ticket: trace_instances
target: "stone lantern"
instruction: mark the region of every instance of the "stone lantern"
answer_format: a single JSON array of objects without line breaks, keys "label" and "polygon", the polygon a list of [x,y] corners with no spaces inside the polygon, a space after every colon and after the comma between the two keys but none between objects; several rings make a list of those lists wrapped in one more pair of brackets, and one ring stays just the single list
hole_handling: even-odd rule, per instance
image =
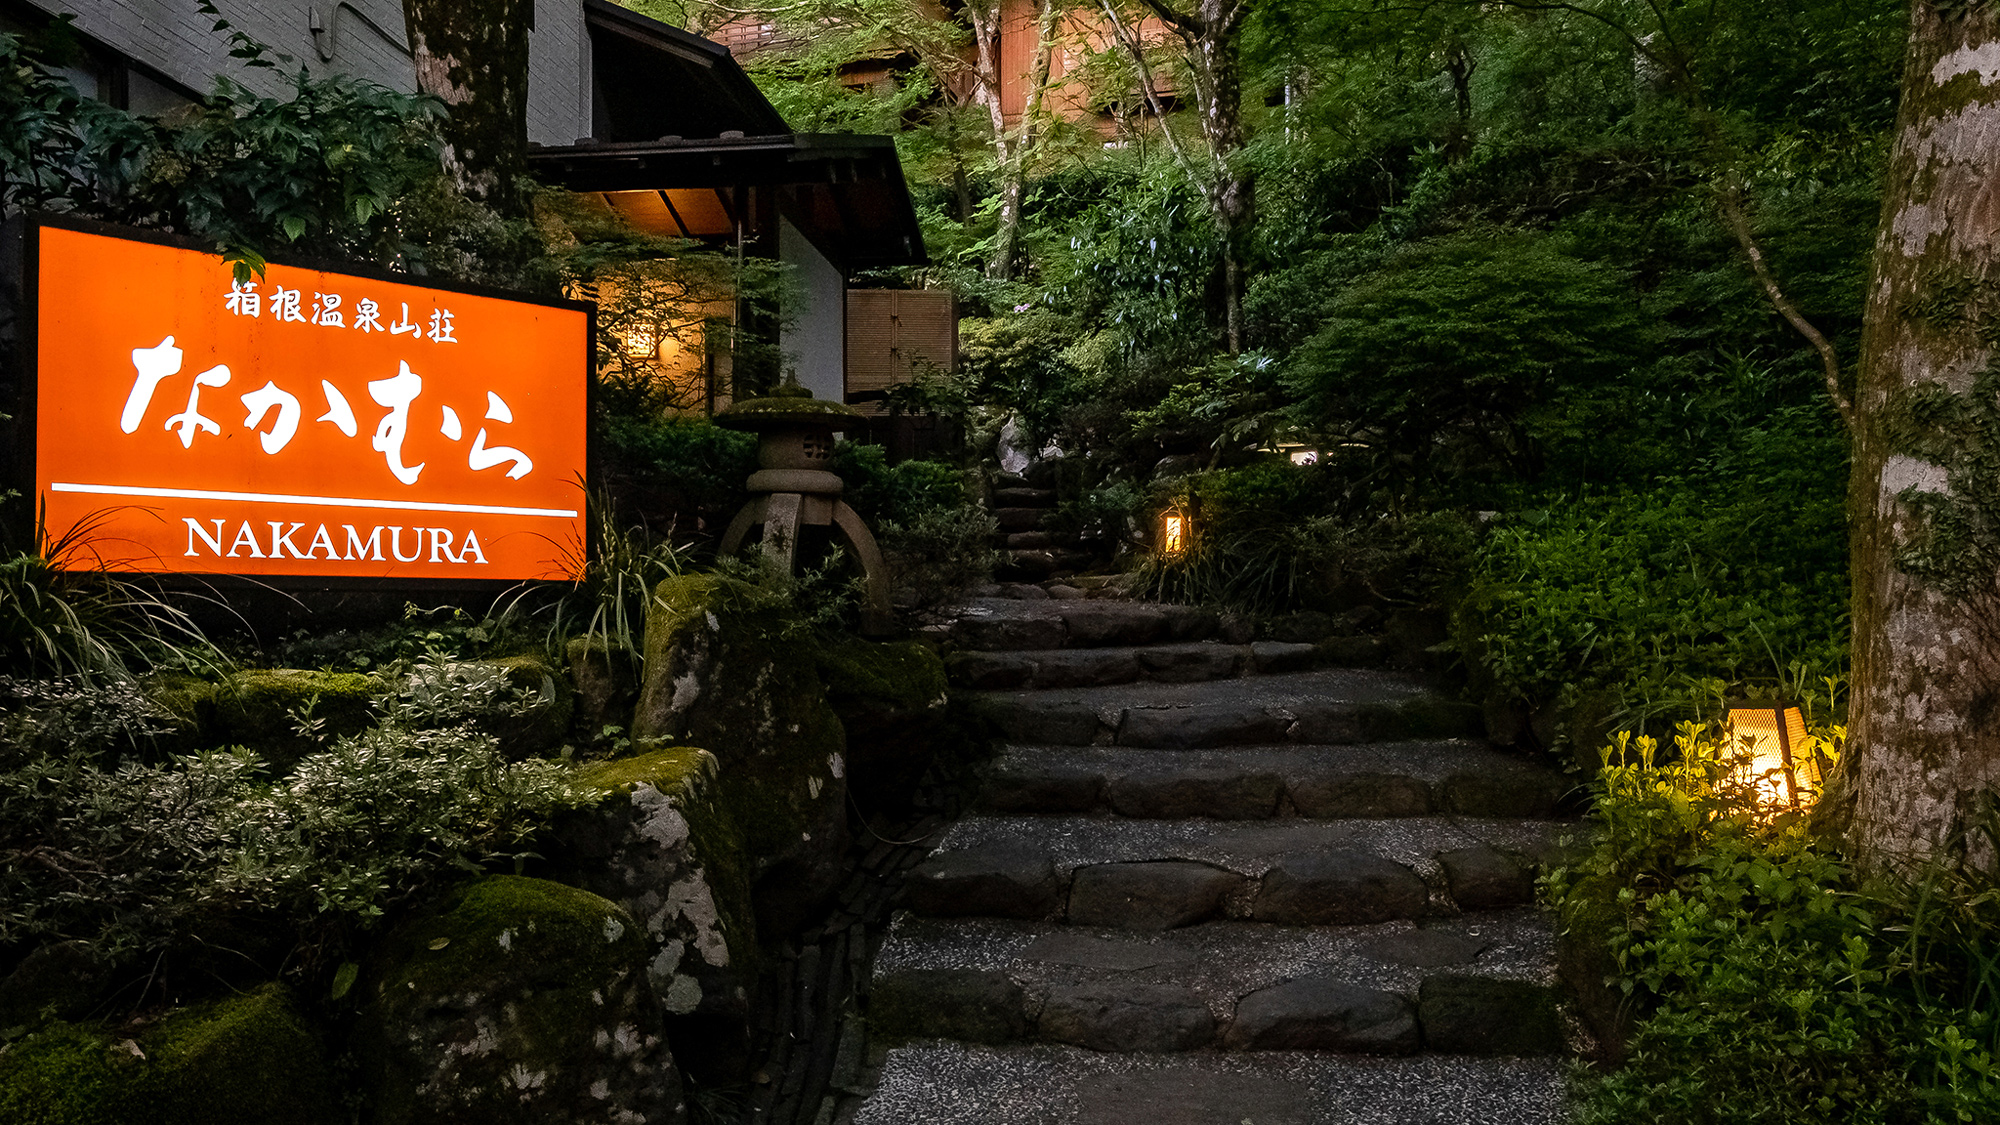
[{"label": "stone lantern", "polygon": [[715,421],[723,426],[759,434],[758,467],[746,483],[754,498],[734,517],[718,546],[723,557],[735,554],[753,526],[763,525],[762,550],[767,558],[788,574],[795,568],[799,532],[806,526],[831,526],[844,538],[864,570],[867,600],[863,613],[863,631],[880,634],[892,628],[886,568],[871,532],[855,511],[840,498],[845,482],[829,469],[835,432],[857,427],[864,416],[843,404],[813,398],[810,391],[789,380],[765,397],[738,401],[717,414]]}]

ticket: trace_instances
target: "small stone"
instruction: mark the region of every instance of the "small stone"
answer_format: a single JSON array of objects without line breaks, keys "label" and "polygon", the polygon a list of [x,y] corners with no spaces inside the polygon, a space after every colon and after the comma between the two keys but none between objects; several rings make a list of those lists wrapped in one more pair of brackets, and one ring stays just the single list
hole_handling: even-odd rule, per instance
[{"label": "small stone", "polygon": [[1300,778],[1293,781],[1288,789],[1299,815],[1318,818],[1390,818],[1428,815],[1432,810],[1430,786],[1421,779],[1393,774],[1357,773]]},{"label": "small stone", "polygon": [[1191,646],[1139,650],[1137,656],[1149,679],[1161,682],[1202,682],[1233,677],[1241,671],[1244,660],[1244,651],[1230,646],[1204,644]]},{"label": "small stone", "polygon": [[1061,619],[1053,616],[1005,616],[979,617],[967,616],[959,619],[953,626],[953,638],[964,648],[994,651],[1012,651],[1060,648],[1064,641],[1064,626]]},{"label": "small stone", "polygon": [[1211,705],[1183,707],[1134,707],[1126,710],[1117,735],[1117,744],[1126,746],[1175,749],[1268,744],[1284,742],[1288,721],[1255,705]]},{"label": "small stone", "polygon": [[1364,635],[1350,636],[1335,636],[1324,638],[1314,646],[1318,662],[1341,667],[1370,667],[1381,664],[1386,658],[1386,646],[1380,637]]},{"label": "small stone", "polygon": [[1295,925],[1372,923],[1418,916],[1429,895],[1422,880],[1405,866],[1375,855],[1359,852],[1297,852],[1281,856],[1264,877],[1252,911],[1256,920]]},{"label": "small stone", "polygon": [[1037,919],[1049,916],[1059,906],[1059,886],[1049,854],[1024,846],[935,853],[909,873],[906,883],[907,903],[915,913],[937,916],[989,916]]},{"label": "small stone", "polygon": [[1063,609],[1072,645],[1093,647],[1150,644],[1162,639],[1169,634],[1169,614],[1164,608],[1122,603],[1103,605],[1084,604]]},{"label": "small stone", "polygon": [[1228,894],[1242,885],[1243,876],[1204,864],[1190,861],[1171,860],[1093,865],[1076,871],[1067,916],[1072,923],[1142,930],[1165,930],[1197,922],[1218,915]]},{"label": "small stone", "polygon": [[989,769],[981,798],[983,807],[998,812],[1035,813],[1086,813],[1097,806],[1105,781],[1097,769],[1084,765],[1043,760],[1030,765],[1016,764],[1003,759]]},{"label": "small stone", "polygon": [[1020,951],[1020,960],[1069,965],[1123,972],[1145,969],[1167,964],[1187,964],[1196,961],[1196,955],[1192,950],[1165,940],[1111,939],[1071,929],[1063,929],[1041,936]]},{"label": "small stone", "polygon": [[1311,976],[1250,993],[1239,1001],[1224,1044],[1231,1049],[1276,1050],[1324,1050],[1381,1054],[1408,1054],[1418,1049],[1419,1032],[1415,1009],[1402,995]]},{"label": "small stone", "polygon": [[1368,955],[1379,961],[1428,968],[1470,964],[1491,944],[1487,939],[1443,930],[1418,929],[1413,931],[1378,938],[1366,945]]},{"label": "small stone", "polygon": [[1046,509],[1033,507],[1002,507],[994,510],[994,517],[1002,531],[1017,532],[1037,530]]},{"label": "small stone", "polygon": [[1024,991],[1003,973],[995,970],[926,969],[893,973],[876,979],[870,999],[870,1028],[893,1038],[952,1038],[990,1044],[1018,1040],[1027,1033]]},{"label": "small stone", "polygon": [[1039,1031],[1043,1038],[1102,1051],[1122,1052],[1191,1050],[1208,1044],[1215,1036],[1213,1016],[1198,995],[1181,986],[1114,981],[1097,981],[1057,987],[1049,995],[1040,1014]]},{"label": "small stone", "polygon": [[1062,584],[1054,584],[1045,588],[1049,598],[1061,601],[1083,600],[1086,596],[1085,591],[1074,586]]},{"label": "small stone", "polygon": [[1363,741],[1362,719],[1352,703],[1321,701],[1302,701],[1292,707],[1297,723],[1291,733],[1292,741],[1301,743],[1327,745],[1345,745]]},{"label": "small stone", "polygon": [[1461,909],[1468,911],[1495,909],[1532,902],[1534,897],[1534,874],[1529,866],[1490,847],[1481,846],[1440,853],[1437,858],[1444,871],[1451,896]]},{"label": "small stone", "polygon": [[1535,983],[1446,974],[1424,980],[1420,987],[1418,1009],[1426,1046],[1435,1051],[1459,1054],[1524,1056],[1557,1053],[1563,1049],[1564,1039],[1553,990]]},{"label": "small stone", "polygon": [[1239,767],[1217,766],[1174,769],[1147,769],[1109,778],[1105,784],[1105,796],[1112,809],[1121,816],[1154,819],[1184,819],[1203,816],[1219,819],[1257,819],[1273,817],[1283,785],[1276,773],[1247,771]]},{"label": "small stone", "polygon": [[1010,549],[1022,550],[1045,549],[1054,546],[1054,537],[1049,531],[1021,531],[1005,535],[1005,546]]},{"label": "small stone", "polygon": [[973,707],[978,716],[993,725],[1002,737],[1018,743],[1045,745],[1090,745],[1097,733],[1099,722],[1097,712],[1086,703],[1066,700],[1045,700],[1028,697],[1013,698],[1001,696],[981,699]]},{"label": "small stone", "polygon": [[1331,615],[1316,611],[1305,611],[1272,620],[1267,626],[1266,633],[1268,641],[1310,645],[1333,633],[1336,627],[1335,619]]},{"label": "small stone", "polygon": [[1273,674],[1306,670],[1318,663],[1318,653],[1314,645],[1305,643],[1290,643],[1275,641],[1259,641],[1250,646],[1253,663],[1258,673]]},{"label": "small stone", "polygon": [[1541,770],[1518,767],[1509,769],[1458,772],[1446,778],[1440,788],[1446,807],[1457,814],[1471,816],[1543,818],[1554,816],[1566,785],[1558,775]]},{"label": "small stone", "polygon": [[1005,587],[1005,596],[1018,600],[1029,601],[1037,601],[1048,600],[1049,595],[1041,586],[1030,583],[1014,583]]},{"label": "small stone", "polygon": [[1220,618],[1215,636],[1226,644],[1239,645],[1249,644],[1255,637],[1255,624],[1252,618],[1237,613],[1223,613]]}]

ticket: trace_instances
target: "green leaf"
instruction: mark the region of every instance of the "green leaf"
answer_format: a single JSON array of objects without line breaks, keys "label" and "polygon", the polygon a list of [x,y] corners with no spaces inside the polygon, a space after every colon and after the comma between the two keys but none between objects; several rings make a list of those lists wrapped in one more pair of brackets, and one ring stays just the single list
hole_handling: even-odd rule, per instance
[{"label": "green leaf", "polygon": [[358,978],[359,966],[353,962],[344,962],[337,968],[330,993],[330,999],[334,1001],[340,1000],[347,995]]}]

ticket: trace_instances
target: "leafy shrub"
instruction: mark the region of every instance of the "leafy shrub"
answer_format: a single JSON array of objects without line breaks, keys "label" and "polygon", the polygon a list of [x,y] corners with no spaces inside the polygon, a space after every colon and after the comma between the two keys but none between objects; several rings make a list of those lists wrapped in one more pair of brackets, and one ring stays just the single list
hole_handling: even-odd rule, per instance
[{"label": "leafy shrub", "polygon": [[1557,238],[1532,232],[1481,229],[1406,247],[1346,287],[1330,302],[1321,329],[1289,358],[1286,374],[1306,423],[1370,445],[1416,483],[1464,488],[1462,477],[1498,474],[1533,480],[1541,472],[1549,443],[1570,429],[1573,402],[1618,379],[1642,353],[1643,337],[1627,282],[1615,270],[1573,257]]},{"label": "leafy shrub", "polygon": [[1606,943],[1616,967],[1613,982],[1643,1014],[1623,1069],[1579,1080],[1584,1122],[1795,1123],[1984,1121],[2000,1110],[2000,1020],[1994,1011],[2000,960],[1991,953],[2000,922],[1991,891],[1936,876],[1912,886],[1867,884],[1839,857],[1815,844],[1796,815],[1767,818],[1754,810],[1729,747],[1709,729],[1684,724],[1671,755],[1657,755],[1649,740],[1608,752],[1598,807],[1600,832],[1586,857],[1549,875],[1544,885],[1575,940]]},{"label": "leafy shrub", "polygon": [[160,661],[200,664],[211,660],[205,636],[187,613],[139,579],[123,577],[98,569],[80,568],[88,521],[63,540],[42,543],[40,550],[0,559],[0,662],[21,673],[127,678],[136,667]]},{"label": "leafy shrub", "polygon": [[[720,427],[706,421],[617,414],[607,417],[601,425],[611,473],[632,489],[658,494],[673,511],[714,523],[726,522],[749,497],[743,484],[756,467],[756,436]],[[692,518],[688,526],[677,529],[686,534],[695,531]]]},{"label": "leafy shrub", "polygon": [[179,727],[175,716],[150,698],[133,679],[97,681],[75,676],[34,680],[0,676],[0,745],[13,746],[20,752],[50,753],[67,751],[106,761],[142,752]]},{"label": "leafy shrub", "polygon": [[1679,487],[1650,493],[1575,498],[1496,525],[1478,551],[1468,592],[1455,609],[1455,632],[1476,692],[1496,700],[1538,706],[1572,700],[1586,692],[1608,690],[1630,707],[1684,694],[1694,680],[1799,680],[1839,673],[1846,656],[1844,526],[1837,496],[1792,495],[1781,505],[1762,494],[1724,494]]},{"label": "leafy shrub", "polygon": [[[8,742],[0,747],[0,950],[65,939],[85,939],[111,959],[166,949],[233,918],[272,918],[297,931],[309,949],[370,921],[438,876],[501,857],[530,837],[545,815],[569,799],[557,764],[539,760],[507,765],[491,739],[459,727],[424,731],[386,725],[337,741],[325,751],[305,756],[282,782],[268,781],[256,756],[245,750],[176,756],[158,764],[105,764],[87,747]],[[113,706],[118,697],[99,692],[97,706]]]},{"label": "leafy shrub", "polygon": [[1256,612],[1279,612],[1294,609],[1347,609],[1367,600],[1417,602],[1435,595],[1456,575],[1472,544],[1469,526],[1455,514],[1350,513],[1344,497],[1345,477],[1333,467],[1270,463],[1194,474],[1176,487],[1185,490],[1181,500],[1192,511],[1192,543],[1180,557],[1150,555],[1141,569],[1142,588],[1163,599],[1230,606]]}]

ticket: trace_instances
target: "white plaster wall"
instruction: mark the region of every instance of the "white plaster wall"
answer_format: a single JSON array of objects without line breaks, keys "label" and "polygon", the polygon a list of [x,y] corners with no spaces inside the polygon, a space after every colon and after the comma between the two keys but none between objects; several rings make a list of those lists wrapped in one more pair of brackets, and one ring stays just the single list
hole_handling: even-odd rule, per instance
[{"label": "white plaster wall", "polygon": [[788,221],[780,218],[780,260],[791,266],[791,283],[781,339],[785,368],[797,371],[799,382],[818,398],[843,403],[845,398],[845,274]]}]

